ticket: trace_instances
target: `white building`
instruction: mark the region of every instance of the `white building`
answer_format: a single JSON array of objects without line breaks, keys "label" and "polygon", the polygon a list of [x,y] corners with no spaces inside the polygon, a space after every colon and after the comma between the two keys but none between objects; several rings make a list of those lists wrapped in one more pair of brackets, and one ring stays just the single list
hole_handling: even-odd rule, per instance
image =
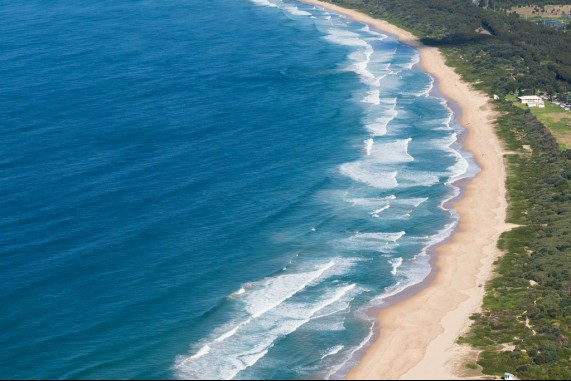
[{"label": "white building", "polygon": [[535,103],[538,102],[543,102],[543,100],[541,97],[537,96],[522,96],[517,98],[521,101],[519,102],[526,104],[531,102]]},{"label": "white building", "polygon": [[522,97],[518,97],[519,101],[524,104],[527,104],[529,108],[530,107],[535,107],[544,108],[545,106],[544,102],[542,98],[538,96],[520,96]]}]

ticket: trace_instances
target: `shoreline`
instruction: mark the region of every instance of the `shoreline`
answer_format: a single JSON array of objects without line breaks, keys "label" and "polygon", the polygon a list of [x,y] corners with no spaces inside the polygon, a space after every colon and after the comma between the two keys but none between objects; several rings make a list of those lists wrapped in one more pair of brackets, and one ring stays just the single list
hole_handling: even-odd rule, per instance
[{"label": "shoreline", "polygon": [[451,67],[447,66],[443,57],[437,48],[426,46],[414,35],[381,19],[376,19],[361,12],[316,0],[298,0],[322,7],[397,37],[400,42],[417,50],[420,56],[419,66],[436,80],[435,86],[444,97],[458,106],[460,113],[455,115],[456,121],[468,131],[462,145],[473,155],[480,170],[463,188],[462,196],[451,203],[461,219],[450,238],[439,244],[435,249],[436,256],[430,260],[434,267],[427,279],[409,290],[391,298],[389,305],[381,309],[377,314],[380,329],[354,368],[346,375],[348,379],[458,379],[455,368],[462,365],[463,348],[456,344],[456,340],[470,325],[469,316],[480,310],[484,295],[484,285],[493,273],[493,263],[501,254],[496,245],[499,235],[513,227],[505,222],[507,206],[505,180],[504,150],[494,130],[495,113],[490,105],[488,96],[470,88]]}]

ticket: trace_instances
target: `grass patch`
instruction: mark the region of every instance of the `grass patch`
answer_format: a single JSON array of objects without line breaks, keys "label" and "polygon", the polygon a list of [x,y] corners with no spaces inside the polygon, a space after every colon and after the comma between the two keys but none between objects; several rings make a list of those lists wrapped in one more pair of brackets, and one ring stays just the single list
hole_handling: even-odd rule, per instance
[{"label": "grass patch", "polygon": [[547,101],[545,109],[536,108],[532,108],[531,111],[552,133],[557,140],[562,150],[571,149],[571,112],[563,110],[563,109]]},{"label": "grass patch", "polygon": [[513,103],[513,105],[523,110],[529,109],[532,114],[543,124],[547,127],[556,139],[561,150],[566,150],[571,149],[571,111],[567,111],[560,107],[548,101],[545,102],[545,108],[539,108],[535,107],[529,108],[527,105],[520,103],[516,96],[512,94],[508,94],[505,99]]}]

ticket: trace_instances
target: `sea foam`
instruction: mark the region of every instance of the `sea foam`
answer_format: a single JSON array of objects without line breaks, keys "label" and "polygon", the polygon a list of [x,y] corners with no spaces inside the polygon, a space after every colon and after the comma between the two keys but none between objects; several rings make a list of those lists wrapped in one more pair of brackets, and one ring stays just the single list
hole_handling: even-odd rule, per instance
[{"label": "sea foam", "polygon": [[383,142],[375,144],[371,151],[371,155],[374,159],[376,163],[389,164],[399,164],[414,161],[414,159],[408,152],[409,143],[413,140],[410,138],[405,139],[401,139],[389,142]]},{"label": "sea foam", "polygon": [[268,0],[249,0],[253,3],[259,6],[272,7],[277,7],[277,5],[273,3]]},{"label": "sea foam", "polygon": [[396,178],[398,173],[397,171],[383,171],[378,168],[371,168],[368,164],[361,162],[355,162],[343,164],[340,168],[341,173],[354,180],[379,189],[389,189],[398,187],[398,183]]},{"label": "sea foam", "polygon": [[332,356],[340,352],[344,347],[343,345],[339,345],[329,349],[326,353],[321,356],[321,360],[325,359],[327,357]]},{"label": "sea foam", "polygon": [[366,153],[367,156],[370,156],[372,151],[373,143],[374,145],[374,140],[371,138],[370,138],[364,141],[364,149]]},{"label": "sea foam", "polygon": [[246,305],[246,310],[255,318],[259,317],[282,303],[303,289],[323,275],[325,272],[335,265],[335,261],[331,261],[314,271],[306,273],[292,274],[287,274],[269,278],[256,283],[257,289],[247,294],[244,298]]},{"label": "sea foam", "polygon": [[399,258],[390,259],[389,262],[390,263],[392,267],[391,273],[394,277],[397,273],[398,268],[402,265],[403,261],[403,258],[401,257],[397,257]]},{"label": "sea foam", "polygon": [[201,356],[194,355],[189,357],[181,356],[176,360],[175,369],[179,378],[194,379],[232,379],[245,370],[251,367],[267,355],[277,339],[291,334],[310,321],[319,317],[319,312],[347,297],[351,299],[355,296],[350,293],[356,288],[355,283],[341,286],[324,293],[324,296],[310,304],[299,305],[294,303],[281,305],[278,309],[269,314],[254,320],[248,324],[241,335],[233,335],[231,339],[209,345],[209,351],[203,351]]},{"label": "sea foam", "polygon": [[294,6],[284,6],[283,9],[284,9],[291,14],[297,16],[311,16],[313,15],[309,12],[300,10],[300,9]]}]

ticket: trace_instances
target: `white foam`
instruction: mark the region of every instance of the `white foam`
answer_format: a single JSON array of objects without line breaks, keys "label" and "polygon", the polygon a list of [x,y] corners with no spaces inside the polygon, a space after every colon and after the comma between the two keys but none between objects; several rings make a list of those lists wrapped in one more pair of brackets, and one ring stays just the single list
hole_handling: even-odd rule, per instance
[{"label": "white foam", "polygon": [[399,100],[395,97],[391,98],[383,98],[383,102],[387,103],[385,104],[393,105],[393,106],[397,104],[397,100]]},{"label": "white foam", "polygon": [[330,29],[324,39],[336,44],[345,46],[362,47],[366,47],[373,48],[364,40],[363,40],[359,34],[345,30],[339,29]]},{"label": "white foam", "polygon": [[372,90],[368,91],[367,95],[363,98],[362,102],[364,103],[368,103],[374,105],[380,105],[381,102],[380,97],[380,92],[377,88]]},{"label": "white foam", "polygon": [[[400,279],[397,283],[386,288],[382,294],[372,299],[368,305],[359,309],[357,313],[362,313],[370,308],[374,306],[379,306],[385,304],[386,299],[402,292],[408,288],[423,281],[430,274],[431,268],[429,261],[430,259],[427,253],[429,249],[442,242],[450,236],[457,224],[457,220],[448,224],[434,235],[425,238],[417,237],[417,239],[422,239],[427,240],[421,252],[416,255],[412,260],[407,261],[405,270],[401,272]],[[388,262],[393,266],[392,274],[396,276],[399,266],[405,266],[401,258],[396,258]]]},{"label": "white foam", "polygon": [[434,79],[432,76],[428,75],[429,81],[427,85],[423,88],[419,90],[405,91],[401,92],[401,95],[405,96],[409,96],[417,98],[420,97],[428,97],[434,87]]},{"label": "white foam", "polygon": [[456,158],[456,163],[451,166],[447,168],[450,173],[450,177],[447,183],[452,183],[456,181],[466,177],[470,168],[470,165],[467,159],[454,149],[453,154]]},{"label": "white foam", "polygon": [[[283,321],[278,324],[272,324],[272,328],[265,332],[264,333],[265,336],[271,338],[265,341],[270,343],[267,347],[272,346],[276,339],[280,337],[287,336],[318,316],[317,313],[329,306],[339,301],[356,287],[355,283],[350,285],[341,287],[337,289],[330,295],[317,302],[315,305],[304,306],[296,308],[291,308],[291,306],[284,307],[280,314],[275,314],[280,317],[285,316],[289,318],[286,322]],[[258,361],[263,355],[255,360]]]},{"label": "white foam", "polygon": [[410,62],[406,63],[401,66],[402,68],[410,70],[411,69],[417,64],[420,62],[420,57],[418,53],[415,53],[412,58]]},{"label": "white foam", "polygon": [[397,164],[409,162],[414,161],[414,158],[408,153],[408,149],[409,143],[413,140],[410,138],[406,139],[402,139],[390,142],[382,143],[377,142],[372,150],[372,155],[377,163],[388,164]]},{"label": "white foam", "polygon": [[[380,64],[385,64],[385,66],[384,70],[389,70],[389,69],[392,65],[394,57],[397,51],[396,47],[395,49],[389,51],[381,49],[374,52],[372,58],[375,63]],[[382,40],[385,38],[380,38],[377,40]],[[386,38],[386,35],[380,35],[382,36]]]},{"label": "white foam", "polygon": [[[273,346],[273,343],[263,348],[265,345],[261,345],[255,348],[251,351],[243,354],[238,355],[238,358],[243,362],[243,366],[240,368],[235,370],[235,372],[230,379],[233,379],[237,374],[246,369],[254,365],[255,364],[268,353],[269,349]],[[259,350],[260,348],[264,349]]]},{"label": "white foam", "polygon": [[448,109],[448,113],[447,117],[440,120],[437,120],[437,123],[442,124],[444,125],[446,130],[452,129],[452,128],[451,124],[454,116],[454,114],[450,108],[448,106],[446,101],[443,101],[442,105]]},{"label": "white foam", "polygon": [[332,297],[324,300],[320,303],[315,308],[309,317],[315,317],[317,312],[319,312],[328,306],[340,300],[347,294],[356,287],[356,284],[351,284],[346,286],[341,287],[335,290]]},{"label": "white foam", "polygon": [[396,276],[398,268],[402,265],[403,261],[403,259],[402,257],[398,257],[398,258],[391,259],[388,261],[391,265],[392,267],[391,274],[394,276]]},{"label": "white foam", "polygon": [[386,72],[382,74],[375,77],[375,80],[370,83],[370,85],[378,88],[381,87],[381,83],[384,78],[386,78],[387,75],[390,74],[390,69],[389,71],[390,64],[386,64],[384,70],[380,71],[382,72]]},{"label": "white foam", "polygon": [[383,136],[387,134],[388,126],[396,117],[400,113],[396,110],[397,98],[380,98],[379,109],[382,109],[384,111],[384,115],[374,118],[372,122],[366,123],[366,127],[369,132],[374,136]]},{"label": "white foam", "polygon": [[197,359],[206,355],[210,352],[211,348],[209,345],[204,345],[196,354],[190,357],[190,359]]},{"label": "white foam", "polygon": [[415,95],[419,97],[421,96],[423,97],[427,97],[430,93],[432,90],[434,86],[434,78],[430,75],[429,74],[430,81],[428,85],[420,92],[416,94]]},{"label": "white foam", "polygon": [[403,187],[414,187],[419,186],[426,187],[434,185],[440,183],[440,176],[443,174],[433,172],[413,171],[401,171],[398,175],[398,183]]},{"label": "white foam", "polygon": [[284,6],[283,9],[290,13],[290,14],[298,16],[312,16],[312,14],[306,11],[298,10],[300,9],[295,6]]},{"label": "white foam", "polygon": [[253,318],[257,318],[273,309],[302,290],[322,276],[325,272],[335,265],[335,261],[331,261],[312,272],[292,274],[286,274],[268,278],[256,283],[258,287],[244,297],[246,308]]},{"label": "white foam", "polygon": [[369,132],[374,136],[383,136],[387,134],[388,130],[388,125],[394,118],[395,115],[396,117],[396,111],[394,116],[383,117],[381,118],[377,118],[374,123],[370,123],[366,126]]},{"label": "white foam", "polygon": [[450,177],[447,183],[451,183],[463,178],[469,176],[468,172],[470,168],[470,164],[466,158],[460,153],[459,149],[453,148],[453,146],[457,144],[457,135],[458,134],[454,133],[442,139],[434,140],[431,143],[450,153],[455,157],[455,163],[447,168],[449,172]]},{"label": "white foam", "polygon": [[230,295],[230,298],[236,298],[244,294],[246,291],[244,287],[241,287],[241,288]]},{"label": "white foam", "polygon": [[369,156],[371,155],[371,151],[374,143],[374,140],[371,138],[370,138],[364,141],[365,146],[364,147],[367,156]]},{"label": "white foam", "polygon": [[[365,83],[370,84],[375,83],[376,77],[368,69],[372,54],[374,53],[373,47],[357,33],[339,29],[329,29],[328,33],[325,37],[328,41],[340,45],[362,48],[349,54],[348,59],[354,62],[346,69],[349,71],[353,71],[359,75]],[[378,104],[378,97],[373,94],[369,94],[368,98],[365,98],[364,102],[375,104]]]},{"label": "white foam", "polygon": [[408,199],[398,199],[396,202],[396,203],[404,205],[409,205],[415,207],[415,208],[419,206],[428,200],[428,198],[410,198]]},{"label": "white foam", "polygon": [[354,355],[368,344],[372,338],[375,331],[375,323],[373,319],[369,319],[370,323],[369,329],[369,333],[365,339],[357,346],[353,349],[344,361],[340,363],[337,367],[332,368],[328,374],[324,378],[328,380],[335,376],[335,380],[341,378],[336,374],[340,371],[352,360]]},{"label": "white foam", "polygon": [[379,241],[396,242],[404,236],[407,232],[401,231],[400,232],[390,233],[385,232],[365,233],[358,233],[352,237],[353,239],[366,240],[374,240]]},{"label": "white foam", "polygon": [[447,239],[453,232],[457,225],[457,219],[448,224],[434,235],[430,237],[424,248],[422,250],[417,256],[423,257],[427,257],[428,250],[437,244]]},{"label": "white foam", "polygon": [[351,178],[356,181],[360,182],[379,189],[389,189],[398,187],[398,183],[396,177],[398,172],[394,171],[390,172],[368,167],[364,162],[354,162],[343,164],[340,168],[341,173]]},{"label": "white foam", "polygon": [[340,352],[344,347],[343,345],[339,345],[329,349],[326,353],[321,356],[321,360],[325,359],[327,357],[332,356]]},{"label": "white foam", "polygon": [[372,217],[377,218],[381,217],[380,216],[380,213],[389,208],[390,208],[390,205],[386,205],[369,213]]},{"label": "white foam", "polygon": [[[348,69],[360,75],[362,79],[365,83],[370,85],[376,83],[377,81],[376,77],[368,70],[368,66],[370,62],[373,51],[372,47],[367,43],[365,41],[365,51],[357,51],[350,54],[349,59],[356,62],[351,66]],[[379,104],[380,100],[380,93],[377,92],[374,98],[375,94],[368,96],[374,96],[372,104]]]},{"label": "white foam", "polygon": [[412,284],[404,283],[402,281],[398,281],[398,282],[390,286],[385,288],[383,293],[374,298],[370,303],[370,305],[380,305],[384,304],[384,300],[388,298],[396,295],[403,291]]},{"label": "white foam", "polygon": [[374,251],[383,254],[389,254],[400,245],[397,242],[401,237],[405,235],[405,232],[389,233],[379,232],[377,233],[358,233],[350,237],[344,241],[344,245],[351,250],[365,250]]},{"label": "white foam", "polygon": [[253,3],[260,6],[271,7],[277,7],[277,5],[273,3],[272,3],[268,0],[249,0]]},{"label": "white foam", "polygon": [[[387,299],[400,293],[410,287],[423,281],[429,274],[431,270],[429,262],[429,257],[418,255],[412,260],[407,261],[406,267],[407,268],[400,273],[398,282],[386,288],[382,294],[372,299],[368,305],[361,308],[358,312],[365,311],[373,306],[377,307],[385,304]],[[404,262],[400,264],[404,266]],[[396,271],[395,273],[392,275],[396,275]]]},{"label": "white foam", "polygon": [[450,150],[451,145],[455,143],[458,139],[458,135],[456,133],[452,133],[440,139],[435,139],[430,141],[430,144],[433,145],[442,150],[446,150],[446,151]]},{"label": "white foam", "polygon": [[[365,61],[358,62],[354,64],[348,68],[349,71],[353,71],[361,76],[362,80],[366,83],[370,83],[375,80],[375,76],[371,72],[367,70],[368,61],[364,60]],[[367,101],[363,101],[367,103],[377,104],[379,95],[377,94],[377,98],[372,98]],[[371,94],[368,95],[371,97]]]},{"label": "white foam", "polygon": [[175,364],[175,369],[179,378],[192,379],[232,379],[246,369],[254,365],[267,354],[278,338],[289,335],[311,320],[321,317],[318,313],[330,306],[342,302],[345,309],[348,296],[352,301],[355,284],[349,284],[325,291],[322,298],[312,303],[299,303],[287,302],[270,312],[244,323],[244,332],[228,336],[227,340],[214,341],[208,346],[209,350],[200,351],[200,356],[195,355],[190,357],[179,356]]},{"label": "white foam", "polygon": [[[238,372],[248,367],[252,362],[252,355],[254,351],[249,351],[228,359],[227,360],[224,367],[216,366],[219,364],[213,363],[210,368],[204,359],[198,359],[186,358],[183,356],[178,356],[175,363],[174,369],[176,370],[178,379],[224,379],[229,380],[236,376]],[[259,358],[267,353],[267,348],[263,347],[258,353]]]},{"label": "white foam", "polygon": [[335,317],[331,319],[325,319],[340,313],[349,311],[351,304],[355,297],[366,290],[353,284],[353,285],[349,285],[347,290],[342,292],[341,297],[325,306],[311,316],[313,323],[307,328],[312,330],[331,331],[335,330],[339,331],[344,329],[344,323],[345,316],[342,316],[342,319]]},{"label": "white foam", "polygon": [[[320,319],[340,313],[349,309],[351,299],[341,303],[342,302],[336,302],[336,303],[332,305],[322,309],[321,313],[313,316],[314,319]],[[325,326],[328,330],[331,326]]]},{"label": "white foam", "polygon": [[230,330],[222,334],[214,340],[216,341],[214,342],[221,342],[233,336],[237,333],[239,329],[248,324],[252,321],[249,319],[245,321],[241,323],[240,323]]},{"label": "white foam", "polygon": [[375,31],[372,31],[369,26],[368,24],[364,24],[363,28],[359,29],[364,32],[365,32],[370,35],[378,38],[378,40],[383,40],[387,38],[388,36]]},{"label": "white foam", "polygon": [[344,200],[350,203],[354,206],[373,207],[377,207],[384,206],[388,205],[389,201],[395,200],[397,196],[393,195],[389,195],[391,196],[383,197],[361,198],[349,198]]}]

